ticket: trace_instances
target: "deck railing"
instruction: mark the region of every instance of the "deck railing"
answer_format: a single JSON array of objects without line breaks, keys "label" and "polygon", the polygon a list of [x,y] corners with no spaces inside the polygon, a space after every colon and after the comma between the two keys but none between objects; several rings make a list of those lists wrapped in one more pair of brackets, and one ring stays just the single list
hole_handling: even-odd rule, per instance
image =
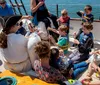
[{"label": "deck railing", "polygon": [[[67,9],[68,11],[69,16],[73,18],[79,18],[81,17],[77,16],[76,12],[80,10],[84,10],[84,8],[86,4],[46,4],[48,9],[49,9],[50,12],[56,15],[58,16],[56,17],[59,17],[61,13],[60,13],[62,9]],[[26,4],[23,0],[9,0],[10,3],[13,7],[15,14],[17,14],[26,15],[31,13],[31,11],[30,9],[29,11],[30,7],[29,3]],[[99,21],[100,19],[100,9],[97,7],[100,7],[100,5],[94,5],[92,6],[93,8],[93,13],[96,20],[97,21]]]},{"label": "deck railing", "polygon": [[[47,4],[47,8],[51,11],[50,12],[55,14],[59,17],[61,14],[61,10],[64,9],[68,10],[69,17],[70,16],[73,18],[79,18],[81,17],[77,16],[76,12],[82,10],[84,11],[84,8],[86,4]],[[100,5],[94,5],[92,6],[93,8],[93,12],[92,13],[94,16],[95,20],[100,20],[100,8],[99,10],[100,6]],[[98,9],[98,7],[99,7],[99,8]],[[75,12],[75,10],[76,10],[76,11]]]}]

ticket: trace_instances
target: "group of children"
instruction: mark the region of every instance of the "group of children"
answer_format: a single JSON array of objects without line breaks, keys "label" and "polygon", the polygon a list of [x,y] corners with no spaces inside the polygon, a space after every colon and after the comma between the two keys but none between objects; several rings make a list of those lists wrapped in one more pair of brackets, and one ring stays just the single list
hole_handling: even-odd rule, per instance
[{"label": "group of children", "polygon": [[[56,46],[52,47],[52,45],[50,50],[50,48],[49,46],[50,51],[49,49],[49,52],[51,52],[46,54],[49,54],[48,58],[50,59],[48,61],[45,59],[48,63],[49,61],[49,65],[59,70],[63,75],[64,76],[67,78],[71,78],[76,79],[77,76],[81,73],[87,69],[90,62],[89,60],[91,49],[92,49],[94,44],[93,41],[93,36],[92,32],[93,28],[92,22],[93,24],[93,15],[91,14],[92,10],[92,7],[90,5],[86,5],[85,10],[84,8],[84,12],[82,11],[77,12],[77,13],[82,19],[82,27],[77,35],[74,35],[74,41],[73,43],[77,45],[77,49],[71,54],[68,56],[66,56],[68,52],[69,42],[69,37],[70,21],[70,16],[69,18],[68,13],[65,9],[61,11],[61,17],[58,19],[57,20],[59,24],[58,30],[48,27],[50,28],[46,29],[54,32],[58,34],[59,34],[58,42],[54,44]],[[38,53],[40,58],[41,57],[40,53],[41,54],[44,56],[45,56],[46,53],[45,53],[47,51],[47,47],[44,48],[46,49],[44,53],[43,51],[42,53],[43,48],[41,49],[41,47],[43,47],[45,46],[41,46],[40,49],[38,48],[39,50],[42,49],[40,50],[42,51],[37,51],[37,55]],[[43,57],[41,58],[40,59],[44,58]],[[56,74],[55,78],[57,76]],[[44,43],[46,44],[45,41]],[[43,43],[42,41],[41,43]],[[36,68],[35,70],[37,70]],[[83,81],[82,83],[84,83]]]},{"label": "group of children", "polygon": [[[93,36],[92,32],[93,28],[92,22],[93,24],[93,15],[91,14],[92,10],[92,8],[90,5],[86,5],[84,11],[80,11],[76,13],[82,18],[82,27],[79,31],[79,33],[74,35],[74,39],[73,44],[77,46],[77,49],[72,53],[68,56],[67,57],[69,45],[69,41],[70,23],[70,16],[69,18],[68,13],[65,9],[61,11],[61,17],[57,19],[57,21],[59,25],[58,29],[56,29],[48,27],[47,30],[47,31],[51,31],[58,34],[59,36],[58,40],[59,41],[55,42],[52,35],[50,39],[48,36],[49,41],[53,42],[53,45],[55,46],[50,46],[50,43],[48,42],[44,42],[47,40],[40,39],[42,40],[40,42],[36,43],[35,47],[34,45],[34,50],[36,54],[37,54],[40,59],[34,61],[34,65],[33,67],[35,71],[38,75],[38,79],[39,78],[49,83],[57,83],[60,81],[58,80],[65,81],[70,78],[75,79],[77,78],[77,76],[88,68],[88,67],[89,64],[89,69],[89,71],[87,75],[86,79],[85,79],[81,82],[84,83],[87,85],[92,85],[88,83],[90,83],[91,77],[93,71],[98,72],[98,76],[100,73],[100,69],[93,60],[92,64],[91,61],[90,53],[93,46]],[[31,29],[35,27],[32,27],[30,23],[29,26],[29,27],[32,33],[33,32],[35,31],[39,36],[41,38],[41,33],[40,31],[36,29]],[[16,25],[17,26],[16,22],[19,21],[17,20],[11,27],[13,27],[13,29],[15,29],[14,26]],[[8,33],[8,34],[14,33],[10,27],[9,29],[11,32]],[[93,53],[94,54],[99,54],[100,56],[100,52],[98,51]],[[2,33],[5,35],[6,39],[7,37],[4,33],[5,31]],[[22,24],[21,22],[19,26],[22,26]],[[14,30],[14,32],[15,32],[18,30]],[[6,29],[7,32],[8,32],[8,29]],[[3,48],[5,48],[1,46],[0,44],[0,46]],[[91,62],[90,66],[89,63]],[[7,47],[7,46],[5,47],[6,49]],[[92,69],[90,69],[90,68],[94,68]],[[28,39],[27,40],[28,42]],[[5,43],[4,44],[5,46]],[[26,43],[25,44],[26,46]]]}]

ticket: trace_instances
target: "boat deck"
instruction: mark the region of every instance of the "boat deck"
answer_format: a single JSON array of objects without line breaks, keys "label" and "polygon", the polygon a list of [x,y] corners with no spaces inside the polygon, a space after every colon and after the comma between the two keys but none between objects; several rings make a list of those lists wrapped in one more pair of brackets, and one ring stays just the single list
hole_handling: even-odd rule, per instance
[{"label": "boat deck", "polygon": [[[94,40],[94,44],[95,42],[94,49],[92,50],[99,49],[100,49],[100,41],[99,34],[100,36],[100,31],[99,26],[100,28],[100,22],[95,22],[93,23],[94,29],[93,28]],[[71,20],[70,34],[70,46],[69,51],[72,52],[77,48],[73,48],[72,45],[72,40],[73,40],[72,36],[73,32],[76,32],[74,31],[78,32],[78,31],[81,26],[81,21],[79,21]],[[5,68],[2,56],[0,54],[0,72],[2,72],[6,70],[6,68]],[[78,77],[80,79],[78,80],[82,80],[83,77],[87,75],[86,74],[87,71]],[[32,71],[28,72],[27,74],[31,75],[35,75],[36,74]],[[68,53],[68,55],[69,55],[69,54]],[[95,80],[95,77],[94,78]]]}]

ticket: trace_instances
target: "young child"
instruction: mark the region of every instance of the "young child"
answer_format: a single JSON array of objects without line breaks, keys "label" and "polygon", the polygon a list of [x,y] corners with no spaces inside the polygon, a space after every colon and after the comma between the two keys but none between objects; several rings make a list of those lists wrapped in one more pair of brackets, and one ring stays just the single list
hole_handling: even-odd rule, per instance
[{"label": "young child", "polygon": [[84,9],[84,12],[82,11],[77,12],[77,13],[81,18],[82,16],[82,22],[85,23],[83,22],[93,23],[94,17],[91,12],[92,12],[92,6],[88,5],[86,5]]},{"label": "young child", "polygon": [[[71,75],[72,75],[72,78],[75,79],[79,74],[83,72],[87,69],[89,64],[92,63],[96,62],[95,63],[100,61],[100,50],[97,51],[91,52],[88,60],[75,64],[72,65],[72,67],[73,71]],[[97,66],[94,64],[93,63],[94,66],[92,67],[96,68]],[[89,79],[90,74],[86,76],[88,77]],[[97,71],[97,75],[98,77],[98,73]],[[99,72],[99,74],[100,74],[100,73]]]},{"label": "young child", "polygon": [[57,43],[56,44],[58,47],[59,45],[59,48],[63,49],[65,55],[66,53],[67,55],[68,49],[68,42],[69,44],[68,40],[67,31],[68,31],[68,27],[64,25],[60,25],[62,26],[59,26],[58,30],[52,28],[48,28],[48,30],[50,30],[60,35],[60,36]]},{"label": "young child", "polygon": [[35,51],[39,57],[40,59],[41,60],[36,60],[34,63],[34,68],[36,72],[37,74],[38,72],[39,77],[38,75],[39,79],[40,79],[45,81],[49,83],[57,83],[58,79],[59,80],[65,81],[66,80],[64,76],[56,69],[49,65],[50,53],[50,48],[49,43],[45,42],[42,41],[42,42],[37,43],[35,47]]},{"label": "young child", "polygon": [[[70,16],[69,18],[68,13],[66,9],[63,9],[61,12],[61,17],[57,19],[57,20],[59,24],[59,27],[61,25],[65,25],[69,28],[70,26]],[[69,29],[68,29],[67,33],[69,33]]]},{"label": "young child", "polygon": [[69,57],[69,59],[70,59],[74,62],[72,63],[77,63],[88,59],[89,57],[89,51],[90,53],[92,46],[93,48],[93,35],[91,31],[93,29],[93,25],[92,25],[88,23],[84,23],[83,26],[83,31],[80,35],[79,40],[75,39],[74,38],[74,43],[78,45],[78,49],[72,53]]},{"label": "young child", "polygon": [[88,70],[87,75],[82,81],[83,84],[88,85],[100,85],[100,80],[99,79],[95,80],[92,79],[92,76],[94,72],[98,74],[98,75],[95,76],[99,78],[100,78],[100,67],[94,62],[92,63],[90,63]]},{"label": "young child", "polygon": [[82,16],[82,28],[79,29],[79,31],[75,37],[77,39],[79,39],[80,34],[84,31],[82,31],[83,25],[83,23],[87,22],[91,24],[92,22],[93,24],[94,17],[92,13],[91,14],[92,10],[92,7],[90,5],[86,5],[84,9],[84,11],[78,11],[77,13],[81,18]]},{"label": "young child", "polygon": [[59,25],[63,25],[61,24],[68,26],[69,28],[70,22],[70,16],[69,18],[68,13],[66,9],[63,9],[61,12],[61,17],[56,20],[59,22]]},{"label": "young child", "polygon": [[51,54],[49,63],[50,63],[51,66],[59,70],[60,70],[61,73],[64,74],[65,77],[67,77],[68,73],[67,75],[68,69],[67,69],[71,63],[68,58],[64,56],[64,53],[62,49],[60,49],[53,47],[55,48],[51,48],[51,50],[50,54]]}]

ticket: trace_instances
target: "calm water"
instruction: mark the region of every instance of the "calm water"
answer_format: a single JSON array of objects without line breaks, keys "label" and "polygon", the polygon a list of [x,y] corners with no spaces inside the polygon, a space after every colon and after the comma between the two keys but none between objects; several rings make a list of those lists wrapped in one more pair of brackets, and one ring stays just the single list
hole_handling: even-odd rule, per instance
[{"label": "calm water", "polygon": [[[60,11],[63,9],[67,9],[69,13],[69,16],[73,18],[78,18],[78,15],[77,17],[76,12],[80,10],[84,10],[84,6],[88,4],[92,6],[93,8],[93,13],[92,11],[93,15],[94,13],[95,19],[100,19],[100,0],[45,0],[47,7],[51,13],[56,14],[56,4],[60,5],[59,6],[59,17],[60,15]],[[30,15],[30,0],[23,0],[23,1],[25,5],[26,9]]]}]

